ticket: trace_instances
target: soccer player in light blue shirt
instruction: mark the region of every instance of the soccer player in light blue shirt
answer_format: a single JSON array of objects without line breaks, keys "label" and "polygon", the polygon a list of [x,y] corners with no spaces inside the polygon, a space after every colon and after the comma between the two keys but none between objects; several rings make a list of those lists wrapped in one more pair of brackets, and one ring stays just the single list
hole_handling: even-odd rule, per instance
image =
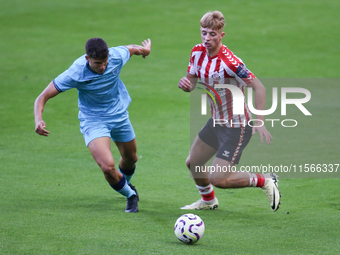
[{"label": "soccer player in light blue shirt", "polygon": [[[127,198],[126,212],[138,212],[138,195],[136,189],[130,182],[131,178],[135,171],[135,164],[137,161],[135,134],[132,126],[130,122],[127,109],[131,101],[128,91],[119,76],[122,67],[125,65],[132,55],[142,55],[144,59],[151,52],[151,40],[149,39],[142,42],[143,46],[135,45],[131,45],[108,48],[106,42],[100,38],[92,38],[87,41],[85,46],[86,54],[78,58],[69,68],[54,79],[37,98],[34,105],[35,125],[35,130],[39,135],[48,136],[49,132],[46,129],[46,125],[42,118],[42,114],[46,103],[49,99],[69,89],[77,88],[79,97],[78,102],[79,112],[78,117],[80,121],[80,130],[84,137],[85,143],[89,149],[94,159],[100,167],[103,172],[106,179],[112,188]],[[115,162],[111,152],[111,139],[114,141],[120,152],[121,156],[119,163],[119,172],[116,168]]]}]

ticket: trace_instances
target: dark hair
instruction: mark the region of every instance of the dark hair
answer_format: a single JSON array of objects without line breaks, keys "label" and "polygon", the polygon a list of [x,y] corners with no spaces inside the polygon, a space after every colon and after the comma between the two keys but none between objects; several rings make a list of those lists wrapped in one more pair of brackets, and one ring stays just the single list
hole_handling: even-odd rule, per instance
[{"label": "dark hair", "polygon": [[89,58],[100,59],[106,59],[108,56],[108,47],[105,41],[101,38],[91,38],[86,42],[85,47],[86,53]]}]

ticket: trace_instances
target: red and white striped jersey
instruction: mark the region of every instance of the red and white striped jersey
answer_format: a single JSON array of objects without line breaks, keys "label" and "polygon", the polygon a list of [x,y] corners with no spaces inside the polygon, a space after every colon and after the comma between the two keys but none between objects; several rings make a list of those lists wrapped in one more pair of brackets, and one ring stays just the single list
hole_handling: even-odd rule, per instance
[{"label": "red and white striped jersey", "polygon": [[209,57],[203,44],[197,44],[192,50],[189,64],[187,72],[198,77],[204,84],[205,89],[215,98],[213,99],[208,95],[211,114],[214,119],[218,119],[227,121],[227,123],[222,126],[233,127],[244,127],[251,118],[251,113],[244,99],[244,114],[233,114],[233,102],[232,93],[227,89],[215,89],[215,84],[231,84],[236,86],[242,90],[244,98],[244,87],[249,84],[254,80],[255,76],[252,72],[248,70],[242,60],[232,53],[233,52],[223,45],[217,55],[213,57]]}]

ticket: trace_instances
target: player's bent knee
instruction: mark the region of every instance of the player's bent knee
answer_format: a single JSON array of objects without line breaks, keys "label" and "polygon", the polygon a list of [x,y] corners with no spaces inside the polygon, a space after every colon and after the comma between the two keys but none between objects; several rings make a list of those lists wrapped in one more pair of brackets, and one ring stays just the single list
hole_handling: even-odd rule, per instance
[{"label": "player's bent knee", "polygon": [[189,170],[190,170],[190,156],[188,156],[188,158],[186,160],[186,165]]},{"label": "player's bent knee", "polygon": [[134,164],[138,161],[138,157],[137,154],[133,154],[131,155],[124,155],[123,159],[126,163],[130,164]]},{"label": "player's bent knee", "polygon": [[101,169],[104,175],[107,180],[114,180],[118,182],[120,178],[119,174],[119,170],[118,172],[114,167],[101,167]]},{"label": "player's bent knee", "polygon": [[113,173],[115,170],[115,168],[114,167],[102,166],[101,165],[101,169],[105,176],[106,175],[113,175]]},{"label": "player's bent knee", "polygon": [[116,171],[115,166],[115,164],[114,163],[112,164],[98,164],[105,176],[106,175],[114,175],[112,174]]}]

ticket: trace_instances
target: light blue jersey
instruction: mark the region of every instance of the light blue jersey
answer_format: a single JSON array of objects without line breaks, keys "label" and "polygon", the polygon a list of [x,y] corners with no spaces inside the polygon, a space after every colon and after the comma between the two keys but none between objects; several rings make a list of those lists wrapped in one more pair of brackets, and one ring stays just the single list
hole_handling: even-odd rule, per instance
[{"label": "light blue jersey", "polygon": [[121,69],[127,62],[130,58],[130,52],[125,46],[115,47],[109,48],[109,54],[108,63],[105,72],[101,74],[96,73],[91,70],[87,61],[84,55],[79,58],[64,72],[57,77],[54,81],[55,87],[59,92],[63,92],[72,88],[77,88],[79,97],[78,101],[79,113],[78,117],[80,121],[87,120],[108,120],[108,119],[119,122],[127,117],[127,109],[131,101],[131,99],[125,86],[119,76]]}]

